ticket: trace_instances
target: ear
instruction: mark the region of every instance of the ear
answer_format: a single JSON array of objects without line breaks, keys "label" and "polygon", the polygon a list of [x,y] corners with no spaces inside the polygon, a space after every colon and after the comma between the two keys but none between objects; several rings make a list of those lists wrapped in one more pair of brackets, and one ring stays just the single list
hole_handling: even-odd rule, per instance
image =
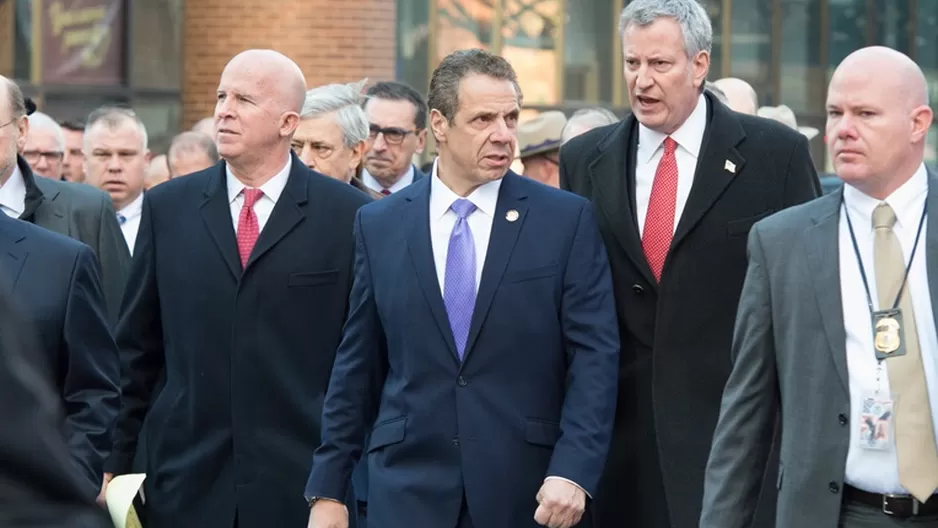
[{"label": "ear", "polygon": [[364,155],[368,148],[368,142],[364,141],[360,141],[351,151],[349,159],[349,171],[353,173],[362,162]]},{"label": "ear", "polygon": [[915,109],[911,114],[912,136],[912,142],[917,143],[924,140],[933,122],[933,112],[930,107],[923,105]]},{"label": "ear", "polygon": [[280,131],[281,137],[289,138],[292,137],[298,127],[300,120],[299,114],[295,112],[288,112],[283,114],[281,118]]},{"label": "ear", "polygon": [[422,154],[424,151],[426,145],[427,129],[423,129],[416,133],[417,142],[417,146],[415,152],[417,154]]},{"label": "ear", "polygon": [[448,129],[450,124],[446,118],[439,110],[433,109],[430,113],[430,127],[434,136],[434,138],[438,144],[442,144],[446,143]]},{"label": "ear", "polygon": [[24,116],[19,118],[16,124],[14,125],[18,133],[15,142],[18,154],[22,154],[25,148],[26,143],[29,130],[29,122],[28,117]]},{"label": "ear", "polygon": [[705,82],[709,72],[710,62],[710,54],[706,51],[699,51],[692,61],[693,69],[693,86],[699,90]]},{"label": "ear", "polygon": [[145,160],[148,165],[152,160],[153,158],[153,152],[149,150],[145,150],[144,155]]}]

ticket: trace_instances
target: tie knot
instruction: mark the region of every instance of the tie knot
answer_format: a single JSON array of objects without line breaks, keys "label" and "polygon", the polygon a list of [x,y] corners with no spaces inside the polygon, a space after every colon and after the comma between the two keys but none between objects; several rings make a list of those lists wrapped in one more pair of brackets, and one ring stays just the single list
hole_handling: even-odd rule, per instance
[{"label": "tie knot", "polygon": [[672,154],[676,151],[677,143],[672,137],[669,136],[665,138],[664,143],[665,154]]},{"label": "tie knot", "polygon": [[242,190],[245,200],[244,207],[252,208],[256,202],[263,196],[263,191],[259,189],[247,188]]},{"label": "tie knot", "polygon": [[122,225],[126,223],[127,219],[123,214],[117,213],[116,216],[119,225]]},{"label": "tie knot", "polygon": [[874,210],[872,214],[872,223],[874,229],[892,229],[897,220],[894,210],[886,203],[880,203]]},{"label": "tie knot", "polygon": [[391,191],[389,189],[385,188],[381,190],[380,193],[381,194],[385,196],[389,196],[391,193]]},{"label": "tie knot", "polygon": [[476,209],[475,203],[463,198],[461,198],[454,201],[450,208],[453,210],[460,219],[464,219]]}]

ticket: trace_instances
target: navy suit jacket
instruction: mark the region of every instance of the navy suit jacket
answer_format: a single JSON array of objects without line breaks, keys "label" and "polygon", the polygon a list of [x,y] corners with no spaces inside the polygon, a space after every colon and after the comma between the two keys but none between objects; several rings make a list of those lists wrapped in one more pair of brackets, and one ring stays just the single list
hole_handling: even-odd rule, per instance
[{"label": "navy suit jacket", "polygon": [[[429,228],[430,178],[423,178],[407,188],[361,209],[355,221],[356,255],[349,319],[337,355],[323,411],[323,444],[316,452],[306,491],[308,497],[345,498],[351,472],[363,449],[366,431],[371,431],[366,454],[369,476],[368,524],[376,527],[455,526],[465,496],[474,524],[491,528],[535,526],[536,494],[547,475],[572,480],[593,494],[609,447],[617,388],[618,338],[609,267],[590,204],[581,198],[508,173],[502,181],[485,264],[463,362],[458,359],[434,265]],[[518,211],[518,220],[508,221],[506,212]]]},{"label": "navy suit jacket", "polygon": [[[129,472],[142,422],[146,417],[147,528],[233,526],[236,516],[240,527],[301,526],[309,519],[303,488],[320,434],[321,408],[346,314],[354,253],[352,227],[355,211],[371,199],[346,183],[312,172],[292,154],[292,168],[285,187],[259,237],[246,267],[242,271],[227,193],[225,163],[159,185],[146,193],[127,294],[117,331],[122,360],[122,403],[114,455],[109,462],[117,474]],[[159,376],[165,371],[165,383],[153,399]]]},{"label": "navy suit jacket", "polygon": [[75,470],[87,497],[92,500],[100,490],[105,460],[111,453],[113,427],[120,405],[118,352],[109,326],[98,262],[91,248],[80,242],[26,222],[10,218],[0,212],[0,288],[23,317],[25,326],[36,334],[36,350],[42,356],[41,363],[60,398],[65,420],[65,435],[71,457],[76,465]]}]

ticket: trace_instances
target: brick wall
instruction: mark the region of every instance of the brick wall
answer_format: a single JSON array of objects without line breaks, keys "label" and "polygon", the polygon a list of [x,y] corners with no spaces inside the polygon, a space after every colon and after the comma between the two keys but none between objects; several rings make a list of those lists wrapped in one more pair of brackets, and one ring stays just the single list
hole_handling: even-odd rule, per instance
[{"label": "brick wall", "polygon": [[253,48],[270,48],[281,52],[295,60],[304,72],[309,88],[332,82],[348,82],[368,77],[372,80],[393,79],[395,70],[395,0],[238,0],[190,0],[185,3],[183,54],[183,125],[186,129],[203,117],[210,116],[214,110],[215,92],[221,72],[230,58],[242,50]]}]

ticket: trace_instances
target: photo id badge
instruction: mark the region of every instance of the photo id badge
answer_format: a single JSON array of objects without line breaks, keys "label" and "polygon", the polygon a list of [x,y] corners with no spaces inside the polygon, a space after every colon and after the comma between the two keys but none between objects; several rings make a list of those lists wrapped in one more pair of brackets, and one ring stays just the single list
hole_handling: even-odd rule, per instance
[{"label": "photo id badge", "polygon": [[874,336],[874,348],[877,361],[905,355],[905,345],[903,321],[901,310],[897,309],[892,309],[872,312],[872,321]]},{"label": "photo id badge", "polygon": [[893,443],[893,434],[894,400],[884,394],[867,393],[862,400],[862,406],[858,422],[859,431],[858,438],[859,446],[864,449],[874,451],[888,451],[892,449]]}]

